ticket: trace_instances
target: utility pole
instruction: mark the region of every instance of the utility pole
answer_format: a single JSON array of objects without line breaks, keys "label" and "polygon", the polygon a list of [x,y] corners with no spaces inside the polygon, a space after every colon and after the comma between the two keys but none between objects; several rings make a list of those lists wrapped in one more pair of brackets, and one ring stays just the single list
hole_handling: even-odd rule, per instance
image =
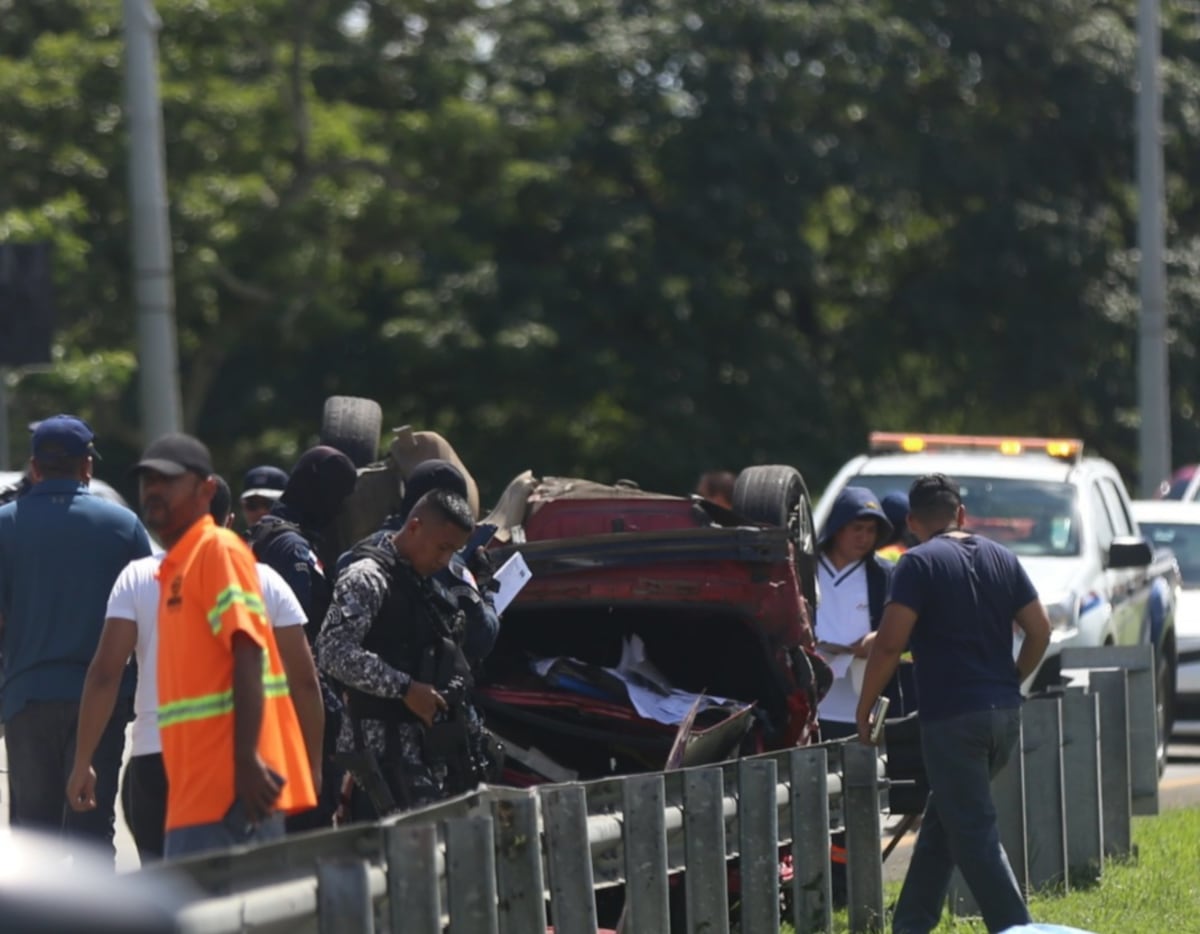
[{"label": "utility pole", "polygon": [[1161,121],[1159,0],[1138,0],[1137,180],[1139,193],[1138,240],[1140,253],[1139,276],[1140,315],[1139,344],[1139,489],[1142,497],[1149,497],[1171,470],[1171,439],[1168,354],[1166,340],[1166,300],[1164,254],[1165,205]]},{"label": "utility pole", "polygon": [[130,190],[133,243],[133,268],[137,314],[138,354],[142,432],[146,440],[180,430],[182,418],[179,389],[171,249],[165,178],[165,164],[161,107],[158,89],[157,34],[161,25],[151,0],[123,0],[123,10],[126,56],[126,95],[130,151]]},{"label": "utility pole", "polygon": [[10,452],[9,403],[7,382],[10,374],[10,368],[6,365],[0,363],[0,470],[9,470]]}]

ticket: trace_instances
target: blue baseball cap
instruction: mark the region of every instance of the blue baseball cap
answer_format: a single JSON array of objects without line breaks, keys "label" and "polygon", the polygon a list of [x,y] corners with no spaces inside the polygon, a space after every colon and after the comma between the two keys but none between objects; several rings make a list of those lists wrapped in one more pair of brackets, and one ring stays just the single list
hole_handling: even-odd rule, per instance
[{"label": "blue baseball cap", "polygon": [[266,499],[275,500],[279,499],[288,482],[288,474],[281,468],[270,465],[261,465],[252,468],[245,473],[243,480],[243,491],[240,497],[243,501],[252,497],[261,497]]},{"label": "blue baseball cap", "polygon": [[94,433],[88,424],[78,417],[67,414],[60,414],[39,421],[33,426],[32,437],[32,453],[35,458],[42,459],[61,457],[78,457],[89,456],[100,460],[100,456],[94,445]]}]

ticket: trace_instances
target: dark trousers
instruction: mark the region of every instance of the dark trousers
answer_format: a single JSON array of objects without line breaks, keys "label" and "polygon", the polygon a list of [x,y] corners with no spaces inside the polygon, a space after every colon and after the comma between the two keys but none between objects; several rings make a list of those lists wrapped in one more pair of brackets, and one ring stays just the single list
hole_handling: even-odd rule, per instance
[{"label": "dark trousers", "polygon": [[893,919],[893,934],[927,934],[939,925],[953,869],[957,866],[978,905],[989,933],[1029,923],[1031,918],[999,837],[996,812],[989,783],[1010,758],[1020,736],[1020,711],[1017,707],[969,712],[943,720],[921,723],[922,752],[931,791]]},{"label": "dark trousers", "polygon": [[35,701],[28,704],[6,723],[5,739],[8,751],[11,825],[53,834],[87,839],[106,847],[114,862],[115,803],[119,771],[124,749],[125,728],[132,716],[132,700],[119,698],[93,757],[92,764],[96,774],[96,808],[82,813],[73,811],[66,803],[66,784],[73,765],[79,705],[77,701]]},{"label": "dark trousers", "polygon": [[137,848],[142,865],[164,858],[164,833],[168,783],[161,753],[133,756],[127,764],[121,789],[122,803],[126,821]]}]

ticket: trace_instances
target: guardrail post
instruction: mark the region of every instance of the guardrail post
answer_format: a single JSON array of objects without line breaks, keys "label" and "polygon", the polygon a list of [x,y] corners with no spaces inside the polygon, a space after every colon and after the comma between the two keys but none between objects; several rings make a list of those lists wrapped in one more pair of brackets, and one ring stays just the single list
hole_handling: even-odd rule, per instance
[{"label": "guardrail post", "polygon": [[1000,840],[1022,893],[1029,893],[1029,846],[1025,819],[1026,797],[1026,782],[1025,759],[1021,753],[1024,743],[1024,728],[1019,724],[1017,742],[1006,764],[992,779],[992,794],[997,813],[997,820]]},{"label": "guardrail post", "polygon": [[585,792],[579,784],[545,788],[540,792],[551,894],[551,912],[557,934],[595,934],[597,922],[587,816]]},{"label": "guardrail post", "polygon": [[738,820],[741,897],[740,928],[742,934],[776,934],[780,928],[779,905],[779,886],[777,768],[774,759],[741,759],[738,771]]},{"label": "guardrail post", "polygon": [[318,931],[322,934],[374,934],[374,915],[366,861],[324,860],[317,863],[318,893]]},{"label": "guardrail post", "polygon": [[[1024,735],[1023,726],[1019,725],[1016,744],[1008,760],[1003,767],[991,780],[991,792],[997,815],[997,823],[1000,840],[1020,890],[1027,895],[1029,891],[1029,862],[1025,816],[1025,784]],[[953,873],[949,894],[950,911],[957,916],[978,916],[980,911],[974,898],[957,868]]]},{"label": "guardrail post", "polygon": [[623,829],[625,860],[627,931],[668,931],[670,927],[668,892],[667,847],[665,816],[665,794],[663,774],[632,775],[625,779],[623,793]]},{"label": "guardrail post", "polygon": [[792,899],[794,926],[798,932],[832,932],[832,901],[829,853],[828,757],[826,748],[821,745],[792,750],[789,756],[790,776],[790,806],[793,868]]},{"label": "guardrail post", "polygon": [[1026,773],[1037,778],[1026,786],[1026,829],[1028,848],[1030,889],[1034,891],[1059,884],[1067,887],[1066,868],[1066,835],[1062,751],[1061,699],[1058,695],[1032,699],[1022,706],[1023,750]]},{"label": "guardrail post", "polygon": [[847,858],[847,885],[849,926],[851,933],[881,931],[884,921],[881,846],[881,822],[879,809],[878,756],[876,748],[855,741],[842,744],[843,774],[843,796],[845,819]]},{"label": "guardrail post", "polygon": [[1065,796],[1067,835],[1068,878],[1071,885],[1095,882],[1102,873],[1104,854],[1101,801],[1099,699],[1096,695],[1070,689],[1064,696],[1062,706],[1064,785],[1070,792]]},{"label": "guardrail post", "polygon": [[494,846],[492,822],[490,817],[460,817],[445,820],[447,893],[449,906],[449,934],[498,934],[498,924]]},{"label": "guardrail post", "polygon": [[492,802],[497,884],[502,896],[499,903],[499,922],[501,934],[525,934],[532,931],[541,932],[547,924],[536,796],[508,798]]},{"label": "guardrail post", "polygon": [[1156,678],[1154,648],[1149,644],[1133,646],[1108,646],[1096,648],[1063,649],[1061,662],[1063,669],[1078,668],[1089,669],[1089,679],[1095,675],[1097,669],[1122,668],[1128,673],[1128,729],[1131,811],[1132,815],[1154,815],[1159,812],[1158,789],[1158,719],[1156,697]]},{"label": "guardrail post", "polygon": [[1089,672],[1089,691],[1099,695],[1102,832],[1105,857],[1125,858],[1131,851],[1131,827],[1132,821],[1128,715],[1128,676],[1124,668]]},{"label": "guardrail post", "polygon": [[719,767],[697,770],[687,770],[684,774],[683,798],[684,804],[686,922],[688,934],[729,934],[728,880],[725,859],[726,852],[723,773]]},{"label": "guardrail post", "polygon": [[389,926],[392,931],[404,931],[408,934],[442,934],[438,863],[437,828],[432,824],[403,823],[386,826],[384,830],[387,865],[387,884],[389,900]]}]

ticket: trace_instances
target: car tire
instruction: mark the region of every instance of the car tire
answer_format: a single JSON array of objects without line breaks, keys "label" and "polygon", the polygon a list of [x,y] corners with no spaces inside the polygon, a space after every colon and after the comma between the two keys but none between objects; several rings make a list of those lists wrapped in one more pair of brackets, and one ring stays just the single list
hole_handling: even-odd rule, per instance
[{"label": "car tire", "polygon": [[738,475],[733,492],[733,510],[747,519],[788,528],[795,548],[802,589],[811,607],[815,607],[817,602],[815,582],[816,558],[816,543],[811,500],[805,483],[799,471],[787,465],[763,465],[744,468]]},{"label": "car tire", "polygon": [[346,454],[359,469],[377,460],[382,426],[382,409],[378,402],[368,398],[349,396],[332,396],[325,399],[320,435],[321,443],[334,447]]}]

